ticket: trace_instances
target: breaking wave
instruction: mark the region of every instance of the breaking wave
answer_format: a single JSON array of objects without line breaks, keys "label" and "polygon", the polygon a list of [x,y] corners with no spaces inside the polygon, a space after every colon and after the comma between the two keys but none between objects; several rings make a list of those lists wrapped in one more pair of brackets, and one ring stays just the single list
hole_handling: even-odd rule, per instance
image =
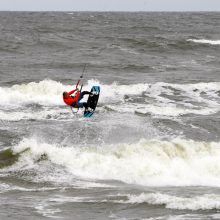
[{"label": "breaking wave", "polygon": [[[31,139],[24,139],[17,145],[12,148],[13,155],[20,155],[13,165],[3,169],[13,171],[27,169],[36,169],[39,179],[55,181],[65,179],[65,175],[88,179],[99,180],[116,180],[131,184],[135,184],[149,186],[213,186],[220,187],[220,142],[198,142],[190,140],[176,139],[170,141],[148,140],[144,139],[134,144],[120,144],[89,147],[82,147],[72,146],[66,147],[56,144],[48,144],[44,142],[40,142],[33,138]],[[53,167],[60,166],[65,173],[60,174],[54,167],[52,173],[46,172],[41,172],[42,169],[39,161],[45,160]]]},{"label": "breaking wave", "polygon": [[125,195],[127,198],[127,200],[122,200],[119,202],[123,203],[127,203],[136,204],[145,203],[153,205],[163,205],[167,208],[169,209],[186,210],[194,210],[192,211],[199,210],[210,210],[214,209],[219,210],[220,208],[220,196],[219,196],[215,194],[207,194],[191,197],[183,197],[175,196],[159,193],[143,193],[139,195]]},{"label": "breaking wave", "polygon": [[220,210],[220,196],[213,194],[207,194],[196,196],[184,197],[176,196],[160,193],[142,193],[138,195],[130,194],[123,194],[109,195],[105,199],[97,197],[55,197],[48,200],[63,203],[69,202],[76,203],[85,203],[83,202],[90,203],[108,203],[131,204],[141,204],[145,203],[147,204],[159,206],[164,205],[167,209],[182,210],[189,210],[193,211],[200,210],[213,210],[211,209]]}]

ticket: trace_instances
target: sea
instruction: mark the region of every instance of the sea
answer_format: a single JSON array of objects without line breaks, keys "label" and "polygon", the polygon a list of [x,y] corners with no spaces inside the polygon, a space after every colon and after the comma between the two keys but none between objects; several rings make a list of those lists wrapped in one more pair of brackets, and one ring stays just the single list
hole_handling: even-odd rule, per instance
[{"label": "sea", "polygon": [[[92,219],[104,220],[220,220],[220,13],[210,12],[138,12],[134,13],[122,12],[0,12],[0,220],[38,220],[51,219],[84,220]],[[83,118],[83,109],[73,113],[69,107],[64,104],[62,97],[63,91],[72,91],[83,72],[83,77],[80,82],[83,91],[89,91],[93,85],[99,85],[101,89],[99,100],[95,113],[91,118]]]}]

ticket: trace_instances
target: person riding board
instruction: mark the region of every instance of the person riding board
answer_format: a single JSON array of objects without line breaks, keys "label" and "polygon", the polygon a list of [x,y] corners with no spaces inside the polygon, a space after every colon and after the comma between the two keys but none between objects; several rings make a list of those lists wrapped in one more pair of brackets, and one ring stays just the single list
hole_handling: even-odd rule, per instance
[{"label": "person riding board", "polygon": [[[69,92],[63,92],[63,100],[65,103],[66,104],[74,108],[81,108],[85,107],[86,110],[88,107],[87,103],[85,102],[80,102],[81,99],[83,99],[84,95],[93,95],[93,93],[88,91],[86,91],[80,92],[78,88],[75,89]],[[75,93],[75,95],[71,95],[73,94]]]}]

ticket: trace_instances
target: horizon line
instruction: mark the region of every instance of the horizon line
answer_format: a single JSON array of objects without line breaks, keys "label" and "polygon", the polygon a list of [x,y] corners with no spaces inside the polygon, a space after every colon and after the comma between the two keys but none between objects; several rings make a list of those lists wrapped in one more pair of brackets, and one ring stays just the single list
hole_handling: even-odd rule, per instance
[{"label": "horizon line", "polygon": [[103,13],[106,12],[121,12],[119,13],[126,12],[130,13],[147,12],[185,12],[183,13],[190,12],[196,13],[207,12],[220,12],[220,10],[214,11],[216,10],[197,10],[199,11],[191,10],[137,10],[133,11],[125,10],[121,11],[123,10],[1,10],[0,8],[0,12],[100,12],[98,13],[103,12]]}]

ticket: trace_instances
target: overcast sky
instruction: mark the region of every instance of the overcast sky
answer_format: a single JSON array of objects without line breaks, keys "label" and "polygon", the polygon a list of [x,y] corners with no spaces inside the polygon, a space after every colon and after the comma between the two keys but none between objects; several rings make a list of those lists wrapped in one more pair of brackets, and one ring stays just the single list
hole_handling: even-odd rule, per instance
[{"label": "overcast sky", "polygon": [[12,10],[21,11],[220,11],[220,0],[0,0],[0,10],[7,10],[14,11]]}]

